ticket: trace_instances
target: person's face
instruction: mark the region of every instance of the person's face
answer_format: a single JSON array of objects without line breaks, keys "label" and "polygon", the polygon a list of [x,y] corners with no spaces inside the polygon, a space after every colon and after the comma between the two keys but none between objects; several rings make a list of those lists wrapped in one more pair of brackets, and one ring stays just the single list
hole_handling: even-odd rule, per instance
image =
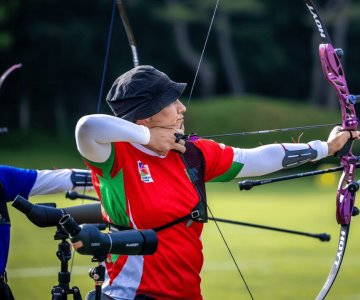
[{"label": "person's face", "polygon": [[146,126],[150,128],[153,127],[161,127],[179,129],[184,129],[184,114],[186,110],[185,105],[181,101],[177,99],[177,100],[165,107],[158,113],[144,120]]}]

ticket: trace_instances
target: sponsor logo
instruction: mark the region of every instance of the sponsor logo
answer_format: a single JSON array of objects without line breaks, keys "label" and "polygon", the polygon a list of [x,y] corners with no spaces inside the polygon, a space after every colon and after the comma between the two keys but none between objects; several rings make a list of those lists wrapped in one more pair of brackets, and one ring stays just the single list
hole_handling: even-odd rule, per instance
[{"label": "sponsor logo", "polygon": [[314,7],[307,4],[306,4],[315,21],[317,27],[321,37],[326,38],[325,32],[323,28],[320,20],[317,14],[315,13],[314,8]]},{"label": "sponsor logo", "polygon": [[128,243],[127,242],[126,247],[138,247],[139,245],[139,243]]},{"label": "sponsor logo", "polygon": [[150,170],[148,165],[144,164],[140,161],[138,161],[137,164],[138,164],[138,168],[141,180],[146,183],[149,183],[154,182],[151,175]]},{"label": "sponsor logo", "polygon": [[345,247],[346,232],[342,230],[340,234],[339,244],[338,245],[338,250],[336,256],[335,262],[334,263],[336,267],[339,267],[340,264],[342,259],[343,254]]}]

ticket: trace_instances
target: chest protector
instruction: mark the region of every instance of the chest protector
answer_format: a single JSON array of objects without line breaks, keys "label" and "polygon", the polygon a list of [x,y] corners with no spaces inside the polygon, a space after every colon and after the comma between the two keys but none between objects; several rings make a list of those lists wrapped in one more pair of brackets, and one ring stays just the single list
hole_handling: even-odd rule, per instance
[{"label": "chest protector", "polygon": [[193,221],[205,223],[208,221],[207,209],[207,205],[205,185],[205,162],[202,153],[192,142],[187,141],[185,142],[186,152],[184,153],[179,153],[180,156],[185,166],[188,175],[195,188],[199,198],[198,204],[194,208],[190,213],[171,222],[153,229],[156,231],[160,231],[175,225],[179,223],[187,221],[191,222]]}]

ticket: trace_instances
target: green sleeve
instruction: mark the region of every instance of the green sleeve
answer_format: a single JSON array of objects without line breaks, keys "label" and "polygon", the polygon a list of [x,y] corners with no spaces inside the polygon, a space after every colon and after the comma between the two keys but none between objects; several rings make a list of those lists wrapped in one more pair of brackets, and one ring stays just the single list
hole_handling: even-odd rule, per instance
[{"label": "green sleeve", "polygon": [[236,177],[243,167],[244,165],[240,163],[236,162],[232,162],[232,163],[229,169],[224,173],[212,179],[210,182],[227,182],[232,180]]}]

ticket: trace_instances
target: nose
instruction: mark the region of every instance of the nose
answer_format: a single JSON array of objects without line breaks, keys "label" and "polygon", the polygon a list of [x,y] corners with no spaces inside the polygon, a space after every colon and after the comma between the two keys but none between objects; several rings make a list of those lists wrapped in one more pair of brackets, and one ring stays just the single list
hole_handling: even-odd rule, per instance
[{"label": "nose", "polygon": [[181,113],[182,114],[186,112],[186,106],[179,100],[177,100],[177,109],[178,113]]}]

